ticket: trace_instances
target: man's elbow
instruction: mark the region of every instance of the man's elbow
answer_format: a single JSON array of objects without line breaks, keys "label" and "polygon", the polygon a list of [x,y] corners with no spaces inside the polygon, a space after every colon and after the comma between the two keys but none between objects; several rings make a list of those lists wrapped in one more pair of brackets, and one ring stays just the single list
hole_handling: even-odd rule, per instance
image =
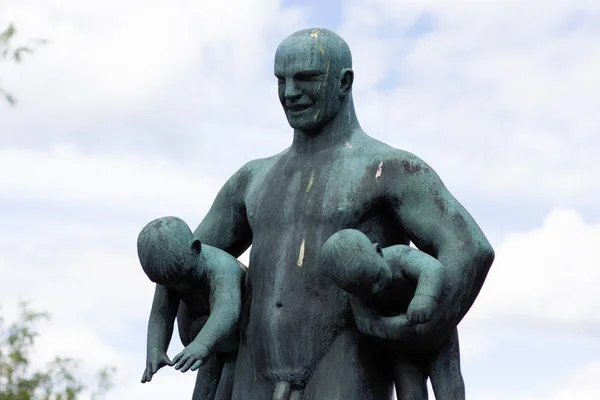
[{"label": "man's elbow", "polygon": [[486,274],[489,270],[495,258],[495,252],[493,248],[489,242],[485,239],[476,243],[475,249],[473,252],[473,259],[475,263],[479,266],[480,271]]}]

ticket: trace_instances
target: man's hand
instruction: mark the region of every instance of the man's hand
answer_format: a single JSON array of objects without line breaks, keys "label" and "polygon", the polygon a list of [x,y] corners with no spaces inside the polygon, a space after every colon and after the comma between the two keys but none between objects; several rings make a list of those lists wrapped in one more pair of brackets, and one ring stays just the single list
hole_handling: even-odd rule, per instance
[{"label": "man's hand", "polygon": [[209,349],[205,346],[196,342],[192,342],[181,352],[173,358],[173,363],[175,363],[175,369],[180,370],[182,372],[186,372],[190,369],[194,371],[204,364],[210,355]]},{"label": "man's hand", "polygon": [[407,318],[406,314],[401,314],[393,316],[381,316],[377,310],[368,306],[361,300],[353,296],[350,301],[358,330],[363,334],[370,336],[378,337],[384,339],[400,341],[408,343],[415,337],[416,333],[414,326]]},{"label": "man's hand", "polygon": [[425,295],[416,294],[411,301],[408,307],[407,312],[407,317],[410,322],[416,324],[421,324],[429,321],[434,311],[437,306],[437,301],[433,298],[429,296]]},{"label": "man's hand", "polygon": [[161,368],[167,365],[172,366],[173,362],[171,361],[166,353],[156,350],[150,350],[147,355],[146,368],[143,374],[141,382],[143,383],[150,382],[154,374]]}]

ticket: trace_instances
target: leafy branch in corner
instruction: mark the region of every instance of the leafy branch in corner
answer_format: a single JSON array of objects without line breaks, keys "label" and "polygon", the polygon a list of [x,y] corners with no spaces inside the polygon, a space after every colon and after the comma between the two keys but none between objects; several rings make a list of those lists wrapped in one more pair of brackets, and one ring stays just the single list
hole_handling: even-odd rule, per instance
[{"label": "leafy branch in corner", "polygon": [[[30,39],[28,45],[19,45],[17,46],[13,45],[14,38],[17,32],[15,25],[11,23],[6,30],[0,32],[0,61],[20,63],[23,61],[23,57],[25,53],[33,54],[35,45],[42,45],[47,43],[47,40],[41,39]],[[0,96],[3,96],[9,104],[14,106],[16,103],[16,99],[0,85]]]},{"label": "leafy branch in corner", "polygon": [[[36,329],[36,324],[41,320],[50,318],[48,313],[32,312],[25,303],[21,303],[20,308],[20,314],[19,319],[6,327],[2,317],[0,315],[0,400],[76,400],[85,388],[74,372],[78,370],[80,362],[71,358],[56,357],[42,369],[33,371],[30,362],[30,354],[36,339],[39,335]],[[115,371],[115,367],[106,367],[98,372],[98,388],[92,395],[92,400],[97,400],[103,397],[112,387],[112,376]]]}]

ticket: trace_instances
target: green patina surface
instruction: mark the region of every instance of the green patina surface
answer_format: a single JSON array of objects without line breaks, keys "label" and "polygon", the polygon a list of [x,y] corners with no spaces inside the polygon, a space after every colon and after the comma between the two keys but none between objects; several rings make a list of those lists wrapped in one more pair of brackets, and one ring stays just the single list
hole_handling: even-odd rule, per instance
[{"label": "green patina surface", "polygon": [[[350,49],[342,38],[327,29],[307,29],[292,34],[281,43],[275,54],[274,70],[280,102],[293,133],[291,146],[272,157],[247,162],[223,186],[209,211],[193,234],[206,247],[215,250],[214,263],[225,262],[218,250],[237,258],[252,244],[249,267],[244,282],[239,322],[236,332],[239,344],[234,361],[224,365],[222,356],[213,353],[199,369],[194,398],[296,400],[300,399],[389,400],[395,382],[399,400],[426,399],[426,381],[430,376],[437,399],[464,399],[464,387],[460,371],[457,326],[477,297],[494,258],[494,251],[473,218],[452,195],[432,168],[412,153],[390,147],[366,134],[357,120],[352,95],[354,76]],[[336,237],[336,251],[324,254],[321,250],[330,237]],[[358,236],[332,236],[339,232],[358,232]],[[403,135],[401,127],[389,126]],[[411,241],[418,249],[407,247]]]}]

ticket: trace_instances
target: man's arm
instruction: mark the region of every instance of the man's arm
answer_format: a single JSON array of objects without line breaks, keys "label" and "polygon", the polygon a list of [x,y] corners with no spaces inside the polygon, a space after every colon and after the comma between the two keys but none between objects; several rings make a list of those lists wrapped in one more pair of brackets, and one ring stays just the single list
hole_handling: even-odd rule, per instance
[{"label": "man's arm", "polygon": [[446,278],[443,292],[438,305],[438,310],[428,323],[416,326],[419,337],[425,346],[439,344],[461,320],[472,305],[482,286],[494,259],[494,251],[482,231],[468,212],[448,191],[438,176],[427,164],[410,153],[400,152],[395,162],[396,173],[390,174],[387,184],[388,196],[393,206],[395,216],[409,238],[418,248],[434,257],[444,266]]},{"label": "man's arm", "polygon": [[193,233],[203,243],[223,250],[237,258],[249,247],[252,241],[252,232],[247,219],[245,201],[245,194],[253,175],[262,160],[255,160],[246,164],[229,179],[220,190],[209,211]]}]

